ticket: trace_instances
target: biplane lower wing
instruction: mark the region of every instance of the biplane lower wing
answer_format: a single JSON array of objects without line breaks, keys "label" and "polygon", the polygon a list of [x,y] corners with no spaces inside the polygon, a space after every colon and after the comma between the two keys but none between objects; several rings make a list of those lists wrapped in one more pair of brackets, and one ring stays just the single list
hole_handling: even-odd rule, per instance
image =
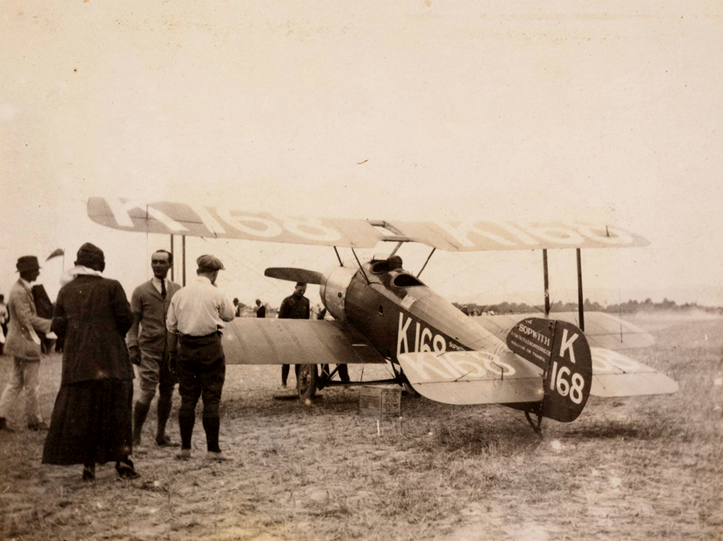
[{"label": "biplane lower wing", "polygon": [[227,364],[316,364],[385,363],[384,359],[369,343],[366,339],[349,326],[337,321],[264,318],[236,318],[225,327],[223,337],[223,345]]},{"label": "biplane lower wing", "polygon": [[400,354],[398,358],[405,375],[414,389],[424,397],[443,403],[459,405],[524,403],[541,401],[544,393],[543,388],[542,369],[522,359],[511,352],[503,352],[499,355],[483,351],[459,351],[440,354],[433,352],[410,353]]},{"label": "biplane lower wing", "polygon": [[595,347],[591,348],[593,368],[593,378],[591,390],[591,395],[603,397],[617,397],[675,393],[678,389],[678,385],[674,380],[650,367],[636,361],[615,351]]},{"label": "biplane lower wing", "polygon": [[[585,337],[592,348],[603,348],[611,350],[619,350],[648,347],[654,344],[653,336],[638,326],[606,313],[589,311],[585,313]],[[473,319],[504,342],[510,330],[522,319],[531,318],[545,318],[565,321],[577,325],[579,316],[577,312],[552,312],[548,317],[541,314],[507,314],[477,317]]]}]

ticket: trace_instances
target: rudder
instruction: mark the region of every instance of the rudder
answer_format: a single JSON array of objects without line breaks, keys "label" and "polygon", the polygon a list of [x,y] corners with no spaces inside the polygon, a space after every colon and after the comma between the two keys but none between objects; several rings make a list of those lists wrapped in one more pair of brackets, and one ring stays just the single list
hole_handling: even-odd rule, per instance
[{"label": "rudder", "polygon": [[565,321],[536,318],[527,318],[517,323],[507,335],[507,345],[513,352],[543,369],[544,393],[538,412],[541,416],[564,422],[574,421],[583,410],[589,397],[592,384],[592,359],[589,345],[582,331],[574,325]]}]

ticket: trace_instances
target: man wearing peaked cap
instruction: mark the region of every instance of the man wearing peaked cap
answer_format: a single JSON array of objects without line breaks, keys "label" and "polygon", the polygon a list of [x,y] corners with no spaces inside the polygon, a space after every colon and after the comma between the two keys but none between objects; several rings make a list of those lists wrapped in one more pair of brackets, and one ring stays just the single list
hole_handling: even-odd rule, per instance
[{"label": "man wearing peaked cap", "polygon": [[195,421],[195,409],[199,399],[203,398],[203,416],[202,420],[207,442],[207,458],[213,460],[227,460],[219,446],[220,425],[219,408],[225,376],[225,358],[221,342],[221,335],[226,323],[234,319],[235,311],[232,303],[215,285],[219,270],[224,270],[223,262],[211,255],[203,255],[197,259],[197,279],[176,293],[171,301],[166,321],[167,329],[172,335],[169,341],[169,353],[171,366],[177,374],[182,402],[179,411],[179,426],[181,434],[181,452],[178,459],[190,459],[192,434]]},{"label": "man wearing peaked cap", "polygon": [[222,263],[219,259],[212,255],[201,255],[197,260],[198,271],[211,272],[221,270],[226,270]]},{"label": "man wearing peaked cap", "polygon": [[20,393],[25,388],[26,398],[26,419],[29,428],[35,430],[48,429],[38,410],[39,384],[38,374],[41,354],[41,342],[38,332],[45,334],[50,331],[51,321],[38,316],[30,284],[38,278],[40,267],[36,256],[22,256],[17,261],[16,267],[20,277],[9,292],[8,307],[10,318],[4,353],[14,357],[13,370],[11,377],[0,398],[0,430],[9,430],[6,423],[6,418]]}]

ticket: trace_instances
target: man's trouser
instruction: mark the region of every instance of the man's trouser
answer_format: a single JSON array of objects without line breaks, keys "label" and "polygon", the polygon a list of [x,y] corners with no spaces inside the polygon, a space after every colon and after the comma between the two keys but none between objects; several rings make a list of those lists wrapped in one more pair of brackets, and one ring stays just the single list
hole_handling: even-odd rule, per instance
[{"label": "man's trouser", "polygon": [[[290,365],[286,364],[285,364],[283,365],[282,366],[282,385],[286,385],[290,369]],[[300,369],[299,365],[294,365],[295,375],[298,381],[299,368]]]},{"label": "man's trouser", "polygon": [[158,353],[141,350],[141,362],[137,368],[140,381],[140,395],[134,409],[134,441],[136,445],[140,445],[142,429],[157,387],[159,388],[159,399],[157,405],[157,427],[156,440],[161,446],[166,438],[165,433],[166,425],[172,409],[172,399],[177,377],[170,371],[168,351],[163,351]]},{"label": "man's trouser", "polygon": [[156,392],[157,386],[161,399],[172,396],[177,380],[176,376],[170,371],[168,355],[167,352],[150,352],[141,350],[141,363],[137,368],[140,381],[140,388],[141,392],[138,401],[144,404],[150,405]]},{"label": "man's trouser", "polygon": [[40,387],[38,375],[40,362],[39,360],[30,360],[14,357],[13,371],[10,379],[0,399],[0,417],[6,418],[10,412],[22,389],[26,391],[26,417],[28,425],[34,425],[43,422],[42,416],[38,413],[38,406]]},{"label": "man's trouser", "polygon": [[195,418],[195,409],[199,399],[203,399],[203,423],[209,451],[218,452],[219,414],[219,409],[226,368],[220,332],[200,337],[182,335],[179,339],[179,349],[177,358],[179,389],[182,401],[179,411],[179,425],[181,430],[182,448],[190,449],[192,431]]}]

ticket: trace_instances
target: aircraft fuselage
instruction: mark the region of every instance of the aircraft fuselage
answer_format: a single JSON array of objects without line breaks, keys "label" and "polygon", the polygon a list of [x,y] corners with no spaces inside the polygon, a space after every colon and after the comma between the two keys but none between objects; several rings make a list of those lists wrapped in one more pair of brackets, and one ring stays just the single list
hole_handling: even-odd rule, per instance
[{"label": "aircraft fuselage", "polygon": [[362,270],[339,267],[326,275],[321,285],[321,296],[325,306],[335,318],[348,321],[356,329],[361,332],[382,355],[396,363],[398,354],[430,351],[438,353],[467,350],[492,350],[505,346],[502,342],[412,275],[399,267],[390,269],[387,260],[366,262]]}]

